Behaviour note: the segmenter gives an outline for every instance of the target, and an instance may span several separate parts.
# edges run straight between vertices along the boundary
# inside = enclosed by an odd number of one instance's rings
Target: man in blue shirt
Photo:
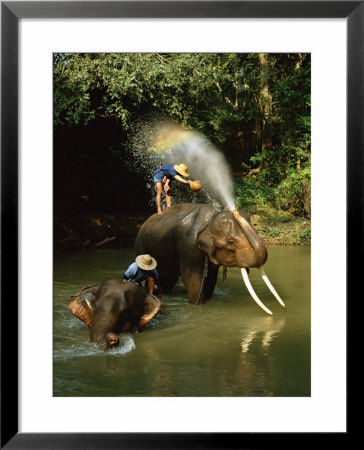
[[[147,254],[137,256],[135,262],[131,264],[125,272],[123,276],[123,282],[133,282],[141,285],[144,280],[145,282],[145,286],[150,294],[153,294],[154,290],[154,287],[156,284],[161,294],[161,288],[158,275],[156,268],[157,262],[154,258]]]
[[[162,194],[162,186],[164,183],[164,188],[166,199],[166,206],[170,207],[172,202],[171,189],[170,184],[174,179],[184,184],[190,184],[193,182],[190,180],[186,180],[181,177],[189,177],[187,164],[174,165],[170,164],[161,165],[159,168],[155,170],[154,175],[154,182],[156,186],[157,193],[156,196],[157,210],[158,214],[162,214],[161,202]]]

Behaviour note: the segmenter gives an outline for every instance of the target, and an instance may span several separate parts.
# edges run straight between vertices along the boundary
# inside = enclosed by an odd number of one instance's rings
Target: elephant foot
[[[161,303],[160,301],[156,296],[148,294],[147,296],[146,303],[144,307],[144,313],[139,322],[138,327],[142,327],[151,321],[153,317],[157,314],[161,307]]]
[[[75,299],[69,303],[68,302],[67,308],[73,315],[83,322],[91,329],[92,325],[94,317],[94,312],[90,307],[87,301]]]

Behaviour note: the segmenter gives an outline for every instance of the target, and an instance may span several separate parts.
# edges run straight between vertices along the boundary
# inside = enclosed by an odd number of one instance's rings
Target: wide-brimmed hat
[[[187,177],[191,176],[188,173],[188,169],[187,165],[182,163],[183,164],[178,165],[174,165],[174,168],[177,172],[183,176]]]
[[[157,261],[152,257],[148,254],[144,254],[146,255],[140,255],[136,257],[136,262],[138,266],[139,267],[144,270],[151,270],[155,269],[157,265]]]

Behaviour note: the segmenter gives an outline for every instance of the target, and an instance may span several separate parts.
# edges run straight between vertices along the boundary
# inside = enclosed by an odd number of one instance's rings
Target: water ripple
[[[69,346],[63,346],[62,348],[54,350],[54,360],[60,361],[91,356],[104,356],[105,354],[122,355],[128,354],[136,348],[136,345],[133,337],[128,333],[124,333],[119,336],[120,344],[116,347],[112,348],[107,352],[100,351],[97,347],[95,343],[90,342],[81,344],[73,344]]]

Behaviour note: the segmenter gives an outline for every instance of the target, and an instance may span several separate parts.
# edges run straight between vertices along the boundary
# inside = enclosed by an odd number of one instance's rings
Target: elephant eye
[[[228,239],[228,245],[233,245],[234,244],[234,240],[232,239]]]

